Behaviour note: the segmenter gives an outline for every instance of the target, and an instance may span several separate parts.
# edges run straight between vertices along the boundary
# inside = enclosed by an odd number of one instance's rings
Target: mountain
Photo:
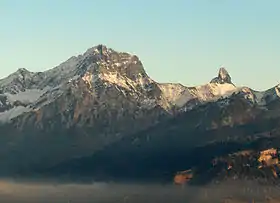
[[[224,67],[220,68],[217,76],[204,85],[192,87],[186,87],[181,84],[159,83],[150,78],[147,74],[139,57],[128,53],[119,52],[102,45],[98,45],[87,50],[81,55],[72,57],[58,66],[44,72],[31,72],[25,69],[20,69],[6,78],[0,80],[0,156],[1,160],[0,175],[8,175],[18,173],[24,174],[41,171],[47,171],[52,174],[62,174],[69,173],[78,176],[82,174],[93,175],[100,177],[108,176],[123,177],[142,177],[169,176],[176,171],[187,168],[198,163],[197,160],[206,160],[205,156],[192,158],[193,150],[198,150],[202,146],[210,157],[214,156],[214,151],[222,149],[226,152],[223,156],[231,152],[224,149],[220,142],[227,142],[233,151],[239,147],[247,145],[247,139],[251,140],[251,144],[268,137],[266,133],[274,130],[278,132],[279,117],[279,95],[280,86],[276,86],[266,91],[260,92],[247,87],[240,87],[234,84],[228,72]],[[208,148],[213,143],[218,144],[213,147]],[[277,132],[272,135],[278,137]],[[179,160],[190,160],[183,162]]]

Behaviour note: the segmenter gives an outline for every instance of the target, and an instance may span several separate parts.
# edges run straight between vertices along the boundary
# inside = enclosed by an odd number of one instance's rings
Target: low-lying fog
[[[197,203],[212,202],[210,203],[224,202],[239,203],[252,202],[252,198],[257,202],[280,202],[280,188],[270,186],[270,187],[250,182],[230,182],[217,185],[210,185],[203,187],[192,187],[190,186],[183,188],[179,186],[171,185],[162,185],[150,184],[145,185],[127,184],[107,183],[81,184],[64,184],[42,183],[32,183],[9,181],[0,181],[0,202],[10,203],[19,203],[23,202],[34,203],[98,203]],[[272,200],[267,201],[268,197]]]

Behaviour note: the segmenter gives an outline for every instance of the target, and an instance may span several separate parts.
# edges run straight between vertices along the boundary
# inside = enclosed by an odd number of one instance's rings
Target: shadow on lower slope
[[[51,176],[80,181],[96,180],[137,181],[143,182],[150,181],[160,181],[164,183],[170,183],[173,179],[174,174],[178,171],[196,167],[195,168],[199,171],[200,177],[195,183],[201,185],[206,184],[214,179],[220,172],[218,168],[212,169],[212,161],[215,157],[224,156],[237,151],[249,149],[256,151],[256,152],[267,148],[280,146],[280,132],[277,128],[279,120],[271,120],[261,123],[256,123],[233,127],[225,127],[217,130],[207,131],[184,131],[184,129],[178,130],[176,134],[169,134],[162,129],[157,129],[151,132],[139,134],[122,140],[94,154],[93,156],[80,158],[69,161],[48,169],[43,172],[44,176]]]

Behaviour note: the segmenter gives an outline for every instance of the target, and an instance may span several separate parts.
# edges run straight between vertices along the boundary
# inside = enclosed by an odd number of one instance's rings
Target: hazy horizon
[[[51,0],[34,1],[28,0],[15,2],[8,0],[1,0],[0,5],[0,38],[1,42],[0,53],[0,79],[21,68],[25,68],[31,71],[43,71],[54,67],[72,56],[81,54],[87,49],[98,44],[104,44],[116,50],[133,53],[140,57],[148,74],[155,80],[159,82],[178,82],[187,86],[200,85],[215,77],[220,66],[225,66],[229,72],[235,84],[248,86],[258,90],[265,90],[279,83],[280,79],[278,76],[280,64],[278,54],[280,50],[280,42],[278,38],[280,31],[278,24],[280,17],[278,10],[280,2],[275,0],[267,2],[245,1],[224,1],[220,0],[210,1],[195,1],[187,0],[167,1],[146,1],[136,2],[125,0],[116,2],[94,1],[82,2],[75,0],[61,0],[57,1]]]
[[[17,182],[4,180],[6,181],[0,181],[0,201],[15,203],[20,202],[48,202],[59,203],[66,202],[89,203],[93,202],[106,203],[114,203],[118,202],[123,203],[138,203],[142,202],[151,203],[157,202],[164,203],[168,203],[176,201],[178,203],[186,203],[184,202],[194,203],[219,202],[226,199],[236,200],[229,202],[241,203],[248,202],[253,199],[257,202],[265,202],[267,198],[279,200],[279,187],[274,187],[266,186],[247,181],[234,181],[229,183],[227,182],[221,184],[213,185],[214,184],[198,187],[190,186],[182,187],[173,185],[147,184],[140,184],[102,183],[99,182],[91,184],[57,184],[38,182],[34,182],[30,183],[26,182]]]

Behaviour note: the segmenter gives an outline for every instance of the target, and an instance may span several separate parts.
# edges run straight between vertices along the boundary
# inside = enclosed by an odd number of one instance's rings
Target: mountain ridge
[[[161,91],[162,95],[161,106],[166,109],[170,109],[174,105],[180,108],[185,105],[188,101],[195,99],[195,98],[203,102],[214,100],[223,96],[231,95],[234,91],[242,91],[248,87],[236,87],[231,81],[231,77],[225,68],[221,67],[219,70],[218,76],[214,78],[207,84],[193,87],[188,87],[178,83],[159,83],[151,79],[146,73],[141,62],[137,56],[122,52],[118,52],[103,45],[99,45],[94,47],[87,49],[85,53],[77,56],[73,56],[52,69],[47,70],[43,72],[32,72],[22,68],[11,74],[7,77],[0,80],[0,92],[15,94],[25,91],[25,89],[33,91],[34,89],[41,90],[41,94],[38,90],[36,98],[42,96],[52,88],[56,88],[67,82],[71,82],[81,78],[90,86],[92,80],[98,80],[98,75],[100,71],[104,74],[102,79],[111,83],[130,89],[125,83],[137,82],[133,85],[143,85],[147,87],[152,86],[158,86],[158,92]],[[247,92],[251,91],[251,97],[257,97],[253,94],[255,93],[260,95],[265,92],[256,91],[250,88]],[[140,74],[140,78],[136,78],[136,74]],[[116,70],[112,72],[113,68]]]
[[[20,69],[7,77],[0,80],[0,143],[0,173],[32,171],[36,168],[43,169],[50,168],[78,157],[88,157],[100,152],[102,158],[107,153],[105,149],[117,143],[117,149],[130,149],[123,154],[136,153],[135,157],[139,158],[139,163],[143,163],[141,156],[142,150],[138,151],[138,143],[149,149],[145,156],[160,156],[161,152],[170,158],[168,154],[169,150],[173,151],[173,156],[184,157],[180,152],[189,153],[183,150],[191,150],[192,145],[208,143],[207,135],[212,133],[218,137],[226,140],[231,138],[228,134],[235,132],[244,133],[234,130],[240,126],[254,126],[254,128],[264,123],[260,131],[266,131],[270,128],[277,128],[280,108],[279,92],[280,87],[276,86],[261,92],[256,91],[248,87],[238,86],[232,83],[232,78],[224,67],[220,68],[216,77],[203,85],[188,87],[178,83],[159,83],[155,81],[147,74],[139,57],[123,52],[118,52],[103,45],[99,45],[88,49],[83,54],[72,57],[52,69],[42,72],[35,73]],[[201,143],[196,141],[194,134],[199,134]],[[123,140],[128,140],[125,146],[121,144]],[[153,170],[147,166],[146,170]],[[254,129],[250,133],[254,134]]]
[[[14,73],[21,72],[35,73],[39,73],[48,72],[70,61],[77,59],[83,55],[92,52],[96,52],[98,47],[99,46],[101,46],[108,50],[117,52],[119,52],[107,47],[106,45],[98,45],[87,49],[83,54],[81,54],[74,56],[69,57],[68,59],[54,67],[46,70],[44,71],[35,72],[33,71],[29,71],[28,69],[24,68],[19,68],[13,73],[12,73],[5,77],[0,78],[0,81],[14,74]],[[157,83],[164,84],[178,84],[187,87],[192,87],[194,86],[189,86],[182,83],[176,82],[159,82]],[[231,79],[230,74],[229,74],[224,66],[219,67],[218,76],[221,74],[222,70],[227,72],[225,73],[230,77],[230,81]],[[251,88],[255,91],[261,92],[270,89],[270,88],[263,90],[258,90],[254,88]],[[136,56],[137,57],[136,55],[128,53],[129,52],[120,52],[118,53],[123,53],[128,54],[132,56]],[[214,79],[219,77],[214,77],[210,82],[210,83],[215,81],[216,80]],[[272,87],[275,87],[279,84],[276,85]],[[201,85],[197,85],[195,86],[199,86]],[[230,83],[232,82],[227,82]]]

